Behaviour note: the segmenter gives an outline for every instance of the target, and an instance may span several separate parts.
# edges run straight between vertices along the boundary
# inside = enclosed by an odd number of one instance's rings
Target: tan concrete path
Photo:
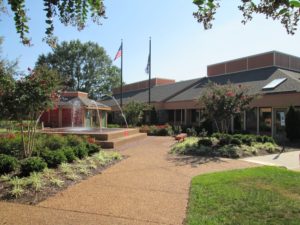
[[[0,202],[0,224],[20,224],[25,225],[30,224],[34,225],[51,224],[70,224],[75,225],[106,224],[110,225],[121,224],[136,224],[140,225],[147,224],[169,224],[171,225],[182,224],[185,216],[191,178],[199,174],[233,169],[257,166],[258,165],[240,160],[218,159],[207,159],[200,157],[183,157],[173,156],[168,154],[170,147],[174,142],[172,138],[164,137],[149,137],[134,144],[126,146],[126,149],[121,150],[123,154],[130,157],[99,174],[71,187],[55,196],[50,198],[36,206],[27,206]]]

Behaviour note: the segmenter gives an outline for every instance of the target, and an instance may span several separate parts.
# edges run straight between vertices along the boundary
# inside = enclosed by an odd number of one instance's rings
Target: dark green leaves
[[[45,30],[46,37],[43,39],[52,47],[56,46],[57,39],[54,35],[54,28],[53,21],[57,16],[62,24],[66,25],[76,26],[78,30],[84,29],[88,16],[90,16],[94,22],[99,22],[101,18],[105,18],[105,8],[102,0],[43,0],[45,14],[46,32]],[[20,37],[21,40],[24,45],[31,45],[30,40],[27,36],[29,33],[28,20],[30,19],[27,17],[26,10],[25,0],[8,0],[8,4],[10,5],[11,9],[14,14],[15,28]]]

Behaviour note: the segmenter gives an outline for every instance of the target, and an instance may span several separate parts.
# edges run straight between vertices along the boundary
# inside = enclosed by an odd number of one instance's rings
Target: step
[[[103,141],[109,141],[115,139],[124,137],[134,135],[139,133],[139,129],[135,128],[128,128],[130,129],[119,130],[111,132],[100,134],[93,134],[92,136],[96,138],[96,140]]]
[[[121,146],[122,145],[138,140],[142,139],[148,136],[147,135],[146,133],[135,133],[137,134],[128,135],[130,136],[120,137],[115,139],[111,139],[106,141],[97,141],[95,142],[101,146],[101,147],[106,149],[109,148],[116,148]]]

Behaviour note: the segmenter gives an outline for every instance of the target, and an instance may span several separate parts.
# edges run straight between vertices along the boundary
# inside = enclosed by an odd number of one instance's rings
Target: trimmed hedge
[[[85,144],[86,143],[80,143],[79,145],[74,148],[74,152],[77,158],[78,157],[80,159],[82,159],[88,156],[88,150]]]
[[[213,143],[211,139],[205,138],[204,139],[200,139],[198,142],[198,146],[202,146],[201,145],[209,147],[213,145]]]
[[[18,161],[15,157],[3,154],[0,154],[0,174],[4,174],[12,172],[16,170],[19,164]]]
[[[64,151],[63,152],[66,158],[68,163],[71,163],[76,160],[76,156],[74,151],[73,148],[69,147],[66,147],[60,150]]]
[[[41,158],[39,157],[30,157],[21,161],[21,174],[25,176],[31,175],[30,174],[30,173],[35,172],[40,172],[44,170],[47,166],[46,162]]]
[[[93,155],[94,153],[98,153],[100,150],[100,148],[97,144],[87,143],[86,147],[88,152],[88,155]]]

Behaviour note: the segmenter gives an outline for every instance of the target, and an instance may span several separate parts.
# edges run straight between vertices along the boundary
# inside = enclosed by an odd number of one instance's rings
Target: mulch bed
[[[64,177],[62,173],[58,173],[57,179],[58,178],[64,181],[64,184],[60,187],[54,186],[50,184],[45,185],[41,190],[37,192],[32,188],[28,187],[24,188],[24,192],[21,197],[16,198],[12,196],[9,192],[11,191],[10,185],[5,182],[1,181],[0,182],[0,201],[5,201],[9,202],[25,204],[30,205],[35,205],[45,200],[50,197],[51,197],[73,185],[74,185],[93,176],[100,174],[106,169],[127,158],[129,156],[122,156],[124,157],[120,160],[115,160],[104,166],[100,166],[95,169],[90,169],[90,174],[86,175],[82,174],[76,174],[80,177],[77,180],[73,181],[68,179]]]

